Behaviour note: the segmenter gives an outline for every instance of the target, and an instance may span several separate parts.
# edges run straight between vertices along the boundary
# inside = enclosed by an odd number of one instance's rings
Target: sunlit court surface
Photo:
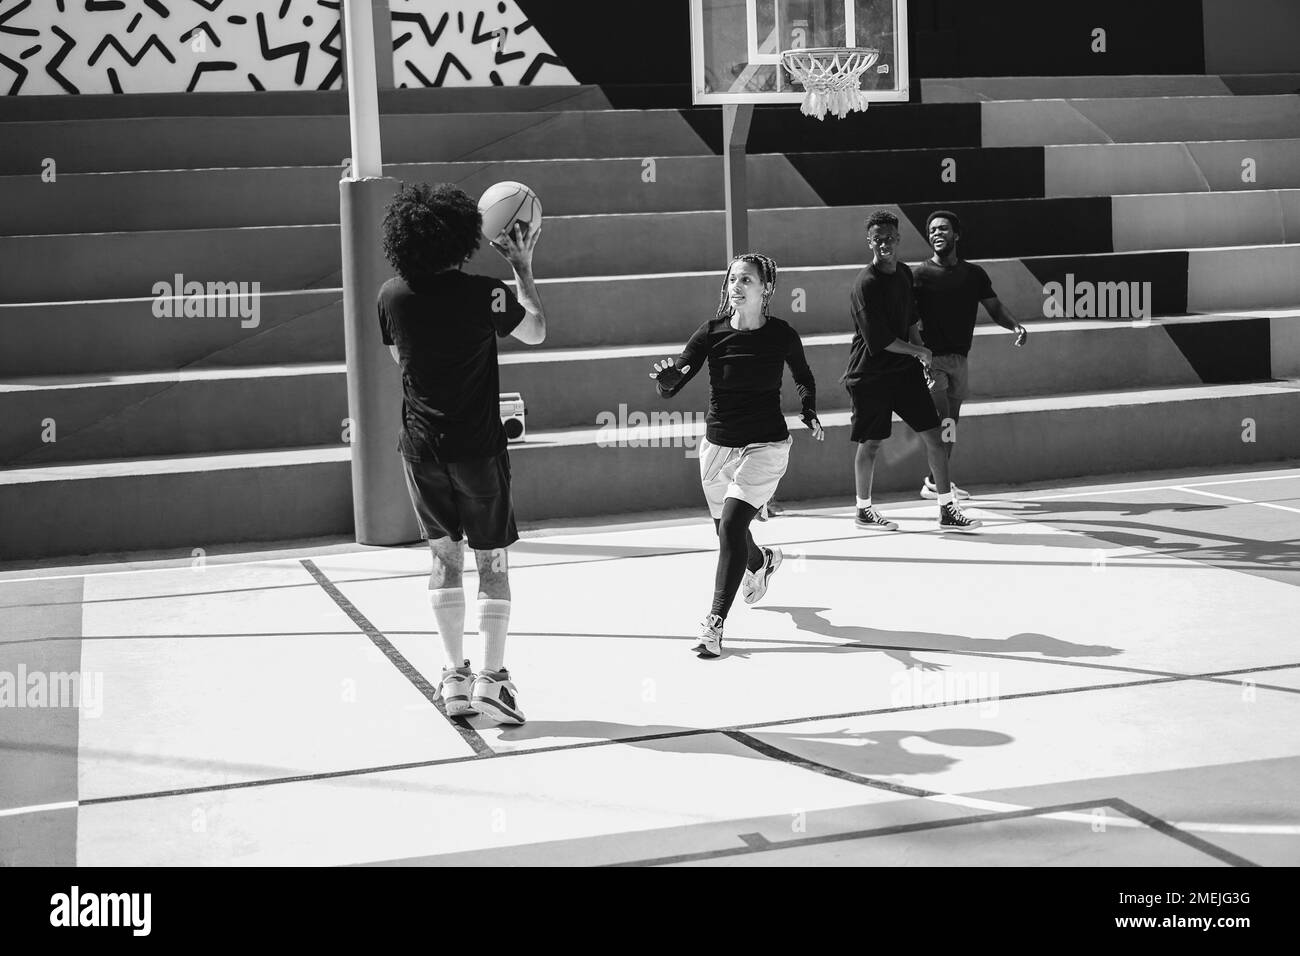
[[[754,531],[759,543],[782,547],[786,559],[762,602],[732,611],[723,658],[703,661],[690,652],[713,585],[717,538],[703,512],[604,525],[572,522],[531,528],[512,550],[513,610],[508,660],[529,720],[520,728],[446,717],[433,698],[442,658],[426,602],[428,550],[343,544],[192,560],[13,570],[0,574],[1,672],[50,674],[47,705],[7,709],[0,776],[0,856],[17,865],[804,865],[1293,866],[1300,862],[1300,645],[1300,468],[1265,469],[1011,489],[977,488],[966,510],[986,523],[979,535],[938,534],[932,501],[884,499],[898,533],[858,531],[844,503],[793,503]],[[56,674],[77,674],[79,700],[57,701]],[[482,653],[471,610],[465,648]]]

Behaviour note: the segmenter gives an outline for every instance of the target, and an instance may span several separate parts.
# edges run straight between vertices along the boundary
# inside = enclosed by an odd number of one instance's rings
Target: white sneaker
[[[525,724],[525,717],[518,705],[516,688],[506,668],[496,672],[481,670],[474,681],[471,704],[477,712],[499,723],[510,724]]]
[[[761,547],[764,557],[764,563],[758,570],[748,573],[742,583],[742,594],[744,602],[751,605],[762,599],[765,594],[772,576],[780,566],[783,560],[782,551],[778,548],[771,548]]]
[[[932,500],[937,500],[939,494],[933,480],[927,476],[924,481],[920,492],[920,496],[925,499]],[[971,497],[968,492],[960,488],[954,483],[950,483],[950,488],[956,499],[961,500],[969,499]]]
[[[474,680],[469,661],[465,660],[461,668],[444,668],[440,681],[436,689],[438,697],[442,700],[448,717],[461,717],[473,715],[475,711],[471,702],[471,689]]]
[[[716,614],[709,614],[702,624],[702,631],[700,639],[692,649],[701,658],[706,659],[719,658],[722,653],[722,636],[724,620]]]

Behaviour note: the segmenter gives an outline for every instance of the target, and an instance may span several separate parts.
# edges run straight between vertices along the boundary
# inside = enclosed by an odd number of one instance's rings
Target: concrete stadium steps
[[[954,474],[964,487],[1191,466],[1203,467],[1291,459],[1300,455],[1300,381],[1208,386],[970,402],[964,407]],[[703,506],[695,450],[703,426],[695,423],[630,430],[623,435],[584,428],[544,434],[511,451],[515,506],[523,521]],[[848,515],[853,493],[853,452],[849,439],[849,412],[823,413],[826,441],[814,442],[798,420],[788,419],[794,439],[789,468],[776,495],[783,500],[843,496]],[[893,438],[883,446],[875,476],[876,493],[912,490],[927,470],[920,440],[896,419]],[[1257,422],[1255,442],[1243,442],[1243,419]]]
[[[1251,315],[1178,317],[1138,326],[1108,322],[1041,322],[1033,324],[1027,345],[1016,349],[1013,335],[992,324],[977,328],[970,359],[972,399],[983,399],[1163,387],[1266,380],[1278,374],[1295,374],[1284,366],[1274,367],[1273,354],[1288,354],[1281,344],[1300,333],[1300,310],[1290,310],[1272,317]],[[501,388],[522,394],[528,410],[527,428],[544,430],[596,425],[602,413],[624,418],[630,413],[703,415],[707,411],[709,390],[706,368],[673,400],[661,400],[648,376],[653,362],[678,354],[689,331],[684,329],[680,340],[659,344],[602,349],[518,351],[501,357]],[[819,408],[832,410],[846,402],[840,378],[848,362],[851,332],[815,335],[801,331],[805,353],[816,382]],[[787,369],[782,396],[787,414],[797,414],[801,406]]]
[[[1300,138],[1214,141],[1052,146],[1044,147],[1044,195],[1051,197],[1192,192],[1292,188],[1300,184]],[[1252,160],[1251,181],[1246,181],[1246,160]],[[1291,132],[1300,131],[1299,124]]]
[[[136,93],[120,96],[85,95],[72,97],[64,94],[9,96],[0,98],[0,123],[10,122],[147,117],[348,115],[349,105],[347,90],[263,90],[252,96],[247,92]],[[598,86],[531,86],[449,87],[378,90],[379,107],[382,114],[551,112],[611,109],[611,104]]]
[[[1300,91],[1300,73],[1281,74],[1239,75],[1026,76],[1016,77],[968,77],[920,78],[921,102],[940,103],[1052,99],[1103,98],[1195,97],[1252,94],[1285,94]]]
[[[3,124],[0,128],[0,175],[40,174],[44,159],[53,157],[60,172],[110,172],[140,170],[313,165],[339,167],[351,150],[347,116],[246,117],[212,116],[53,121]],[[387,163],[589,157],[695,155],[709,151],[677,110],[608,111],[390,115],[381,118],[384,158]]]
[[[313,365],[234,369],[212,369],[96,377],[78,376],[0,381],[0,466],[253,450],[342,443],[348,414],[345,370],[341,362]],[[46,427],[53,423],[53,442]]]
[[[7,235],[337,223],[339,219],[339,167],[287,166],[283,167],[63,174],[52,184],[41,184],[36,176],[0,176],[0,201],[7,211],[0,232]],[[454,183],[476,197],[497,181],[518,181],[530,185],[542,199],[546,216],[719,209],[723,207],[723,164],[717,156],[658,156],[650,170],[641,157],[386,165],[384,174],[405,182]],[[783,155],[773,154],[748,158],[751,194],[765,206],[821,205],[821,201]]]
[[[114,374],[127,370],[173,370],[188,367],[228,367],[342,361],[344,353],[342,294],[340,289],[278,293],[264,292],[259,299],[259,325],[247,328],[240,318],[187,318],[177,315],[184,308],[173,300],[174,317],[155,316],[153,298],[10,304],[0,304],[0,380],[32,376]]]
[[[268,541],[347,533],[352,529],[349,448],[329,446],[266,452],[31,467],[0,472],[0,560],[140,550],[176,549],[184,554],[233,541]],[[1291,381],[1008,399],[969,403],[964,410],[956,475],[964,485],[1030,481],[1161,468],[1255,463],[1300,457],[1300,382]],[[697,459],[691,456],[703,426],[693,423],[614,432],[588,428],[536,433],[511,449],[515,504],[521,522],[702,506]],[[817,444],[796,421],[790,467],[777,493],[783,499],[843,496],[848,513],[852,492],[852,459],[847,410],[822,413],[828,439]],[[911,489],[925,470],[919,440],[898,422],[877,466],[876,487],[880,493]],[[1254,442],[1243,441],[1243,419],[1257,422]]]
[[[185,370],[176,372],[94,377],[76,376],[0,381],[0,465],[9,467],[106,459],[206,454],[341,443],[347,414],[345,365],[340,361],[306,366]],[[1272,355],[1300,354],[1272,344],[1300,334],[1300,309],[1276,316],[1181,317],[1141,326],[1102,322],[1041,322],[1033,325],[1030,343],[1023,349],[1012,348],[1013,336],[991,325],[978,328],[971,357],[973,399],[980,399],[1260,380],[1291,372],[1273,368]],[[618,348],[569,350],[531,349],[502,356],[501,389],[521,392],[528,406],[528,427],[532,432],[598,425],[603,414],[625,421],[630,413],[703,417],[708,403],[707,371],[674,400],[660,400],[647,374],[653,362],[680,351],[680,341]],[[851,334],[803,335],[805,351],[818,386],[819,406],[834,409],[845,401],[839,378],[846,365]],[[784,397],[788,413],[799,412],[797,395],[787,375]],[[56,423],[56,442],[43,440],[50,421]]]
[[[1179,193],[1300,188],[1300,139],[1205,142],[760,154],[748,156],[750,208],[926,202],[941,203],[1027,198],[1102,197],[1138,193]],[[60,174],[54,183],[42,183],[38,174],[0,176],[0,203],[6,211],[0,236],[338,223],[338,166],[273,167]],[[454,182],[476,196],[493,183],[508,180],[526,182],[541,195],[547,216],[696,211],[723,208],[723,165],[716,155],[656,156],[651,170],[641,157],[447,163],[391,164],[386,174],[405,181]],[[943,181],[944,161],[956,161],[957,182]],[[1243,182],[1245,159],[1253,160],[1251,181]]]
[[[981,104],[981,144],[986,147],[1013,146],[1040,146],[1097,143],[1137,143],[1242,139],[1292,138],[1300,127],[1300,97],[1293,95],[1261,95],[1257,96],[1101,98],[986,102]]]
[[[263,452],[42,466],[0,471],[0,560],[31,559],[61,555],[120,553],[141,550],[178,549],[187,555],[219,543],[288,540],[352,532],[350,449],[342,445]]]
[[[0,257],[14,269],[5,293],[14,302],[43,302],[63,299],[140,298],[153,294],[157,283],[165,283],[164,295],[177,295],[179,282],[255,283],[268,292],[336,287],[341,283],[338,225],[178,230],[0,238]],[[1105,254],[1114,249],[1136,253],[1234,244],[1259,246],[1282,245],[1300,240],[1300,190],[1235,195],[1201,194],[954,204],[970,239],[963,252],[974,260],[1015,254],[1024,259]],[[549,217],[534,262],[536,275],[557,279],[703,271],[722,265],[720,251],[725,248],[725,216],[716,211]],[[749,214],[751,247],[766,251],[787,269],[860,264],[863,255],[862,222],[872,207],[839,206],[754,210]],[[921,233],[930,205],[891,206],[904,225],[901,257],[911,261],[926,259],[929,249]],[[510,266],[485,244],[470,263],[469,269],[509,280]]]
[[[754,154],[783,152],[794,143],[811,152],[860,150],[866,143],[878,149],[995,147],[1292,138],[1300,124],[1300,98],[1292,95],[999,101],[974,104],[901,104],[853,115],[832,125],[810,123],[794,107],[756,110],[748,148]],[[339,165],[350,150],[345,116],[251,117],[220,116],[104,119],[0,124],[0,175],[39,175],[47,158],[63,173],[112,172],[154,169]],[[673,110],[391,115],[381,118],[385,160],[390,163],[516,160],[552,158],[686,156],[722,152],[720,109]]]

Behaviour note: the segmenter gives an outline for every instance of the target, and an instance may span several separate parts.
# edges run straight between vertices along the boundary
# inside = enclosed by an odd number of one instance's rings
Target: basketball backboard
[[[862,75],[861,87],[871,101],[896,102],[908,100],[908,78],[906,0],[690,0],[693,102],[700,105],[725,104],[800,103],[805,89],[783,68],[780,54],[789,48],[863,47],[879,49],[879,59]]]

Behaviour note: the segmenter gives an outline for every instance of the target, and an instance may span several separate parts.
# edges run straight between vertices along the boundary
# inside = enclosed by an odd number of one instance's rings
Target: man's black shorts
[[[859,382],[847,386],[852,401],[852,418],[851,441],[858,443],[869,440],[883,440],[891,435],[891,414],[895,412],[917,433],[938,427],[940,423],[934,403],[925,381],[922,367],[918,361],[914,369],[865,375]]]
[[[512,506],[510,464],[507,450],[497,456],[449,463],[403,459],[407,486],[424,536],[429,539],[451,538],[455,542],[467,537],[470,548],[477,550],[491,550],[508,547],[519,539]]]

